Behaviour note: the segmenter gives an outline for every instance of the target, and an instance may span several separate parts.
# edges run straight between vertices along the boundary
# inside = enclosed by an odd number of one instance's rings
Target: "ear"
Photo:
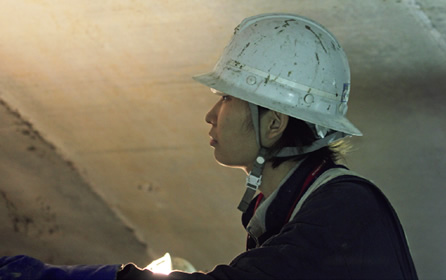
[[[270,110],[262,116],[261,124],[262,126],[261,130],[262,132],[262,144],[267,147],[272,146],[282,135],[288,124],[289,116],[275,111]]]

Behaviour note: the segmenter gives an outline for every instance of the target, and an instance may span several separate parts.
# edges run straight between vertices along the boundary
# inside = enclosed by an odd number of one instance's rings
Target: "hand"
[[[27,256],[21,255],[17,255],[19,256],[5,257],[0,258],[0,280],[15,280],[36,279],[40,279],[42,272],[44,268],[44,264],[40,261],[36,259]]]
[[[63,280],[95,280],[97,279],[112,280],[116,279],[116,275],[121,266],[122,265],[76,265],[72,266],[54,265],[50,265],[28,256],[21,255],[17,256],[0,258],[0,280],[48,280],[52,279]]]

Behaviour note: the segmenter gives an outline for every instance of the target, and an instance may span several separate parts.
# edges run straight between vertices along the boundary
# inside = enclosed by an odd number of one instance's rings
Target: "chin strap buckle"
[[[246,181],[246,187],[251,189],[255,191],[257,191],[262,182],[262,175],[261,175],[258,177],[251,173],[247,176]]]
[[[251,201],[262,182],[262,174],[263,170],[266,160],[265,161],[267,151],[265,148],[261,148],[257,157],[254,163],[253,169],[249,174],[246,179],[246,190],[242,199],[238,207],[239,210],[245,213]]]

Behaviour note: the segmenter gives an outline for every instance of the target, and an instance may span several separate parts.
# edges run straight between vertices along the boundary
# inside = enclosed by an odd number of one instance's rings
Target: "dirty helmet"
[[[275,156],[289,156],[307,153],[323,147],[343,137],[363,134],[346,118],[347,106],[350,90],[350,71],[347,58],[342,48],[334,36],[320,24],[304,17],[292,14],[274,14],[263,14],[247,18],[236,27],[232,38],[214,68],[211,72],[193,77],[197,81],[213,89],[246,101],[250,104],[254,124],[260,149],[258,158],[250,175],[247,180],[247,187],[261,185],[261,175],[265,161],[264,157],[267,153],[259,141],[258,105],[304,121],[312,128],[318,139],[310,147],[286,147]]]
[[[360,131],[345,117],[350,90],[350,71],[347,58],[339,43],[331,33],[319,24],[309,19],[294,14],[263,14],[245,19],[235,30],[235,33],[212,72],[193,77],[195,80],[209,87],[249,102],[305,121],[314,124],[350,135],[362,135]]]

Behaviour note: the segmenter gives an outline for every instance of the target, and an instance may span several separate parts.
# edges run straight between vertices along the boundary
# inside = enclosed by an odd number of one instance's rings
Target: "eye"
[[[211,88],[211,91],[217,95],[220,96],[220,101],[230,101],[232,99],[231,96],[224,93],[215,89]]]
[[[230,96],[228,95],[222,95],[221,98],[222,101],[229,101],[230,100]]]

